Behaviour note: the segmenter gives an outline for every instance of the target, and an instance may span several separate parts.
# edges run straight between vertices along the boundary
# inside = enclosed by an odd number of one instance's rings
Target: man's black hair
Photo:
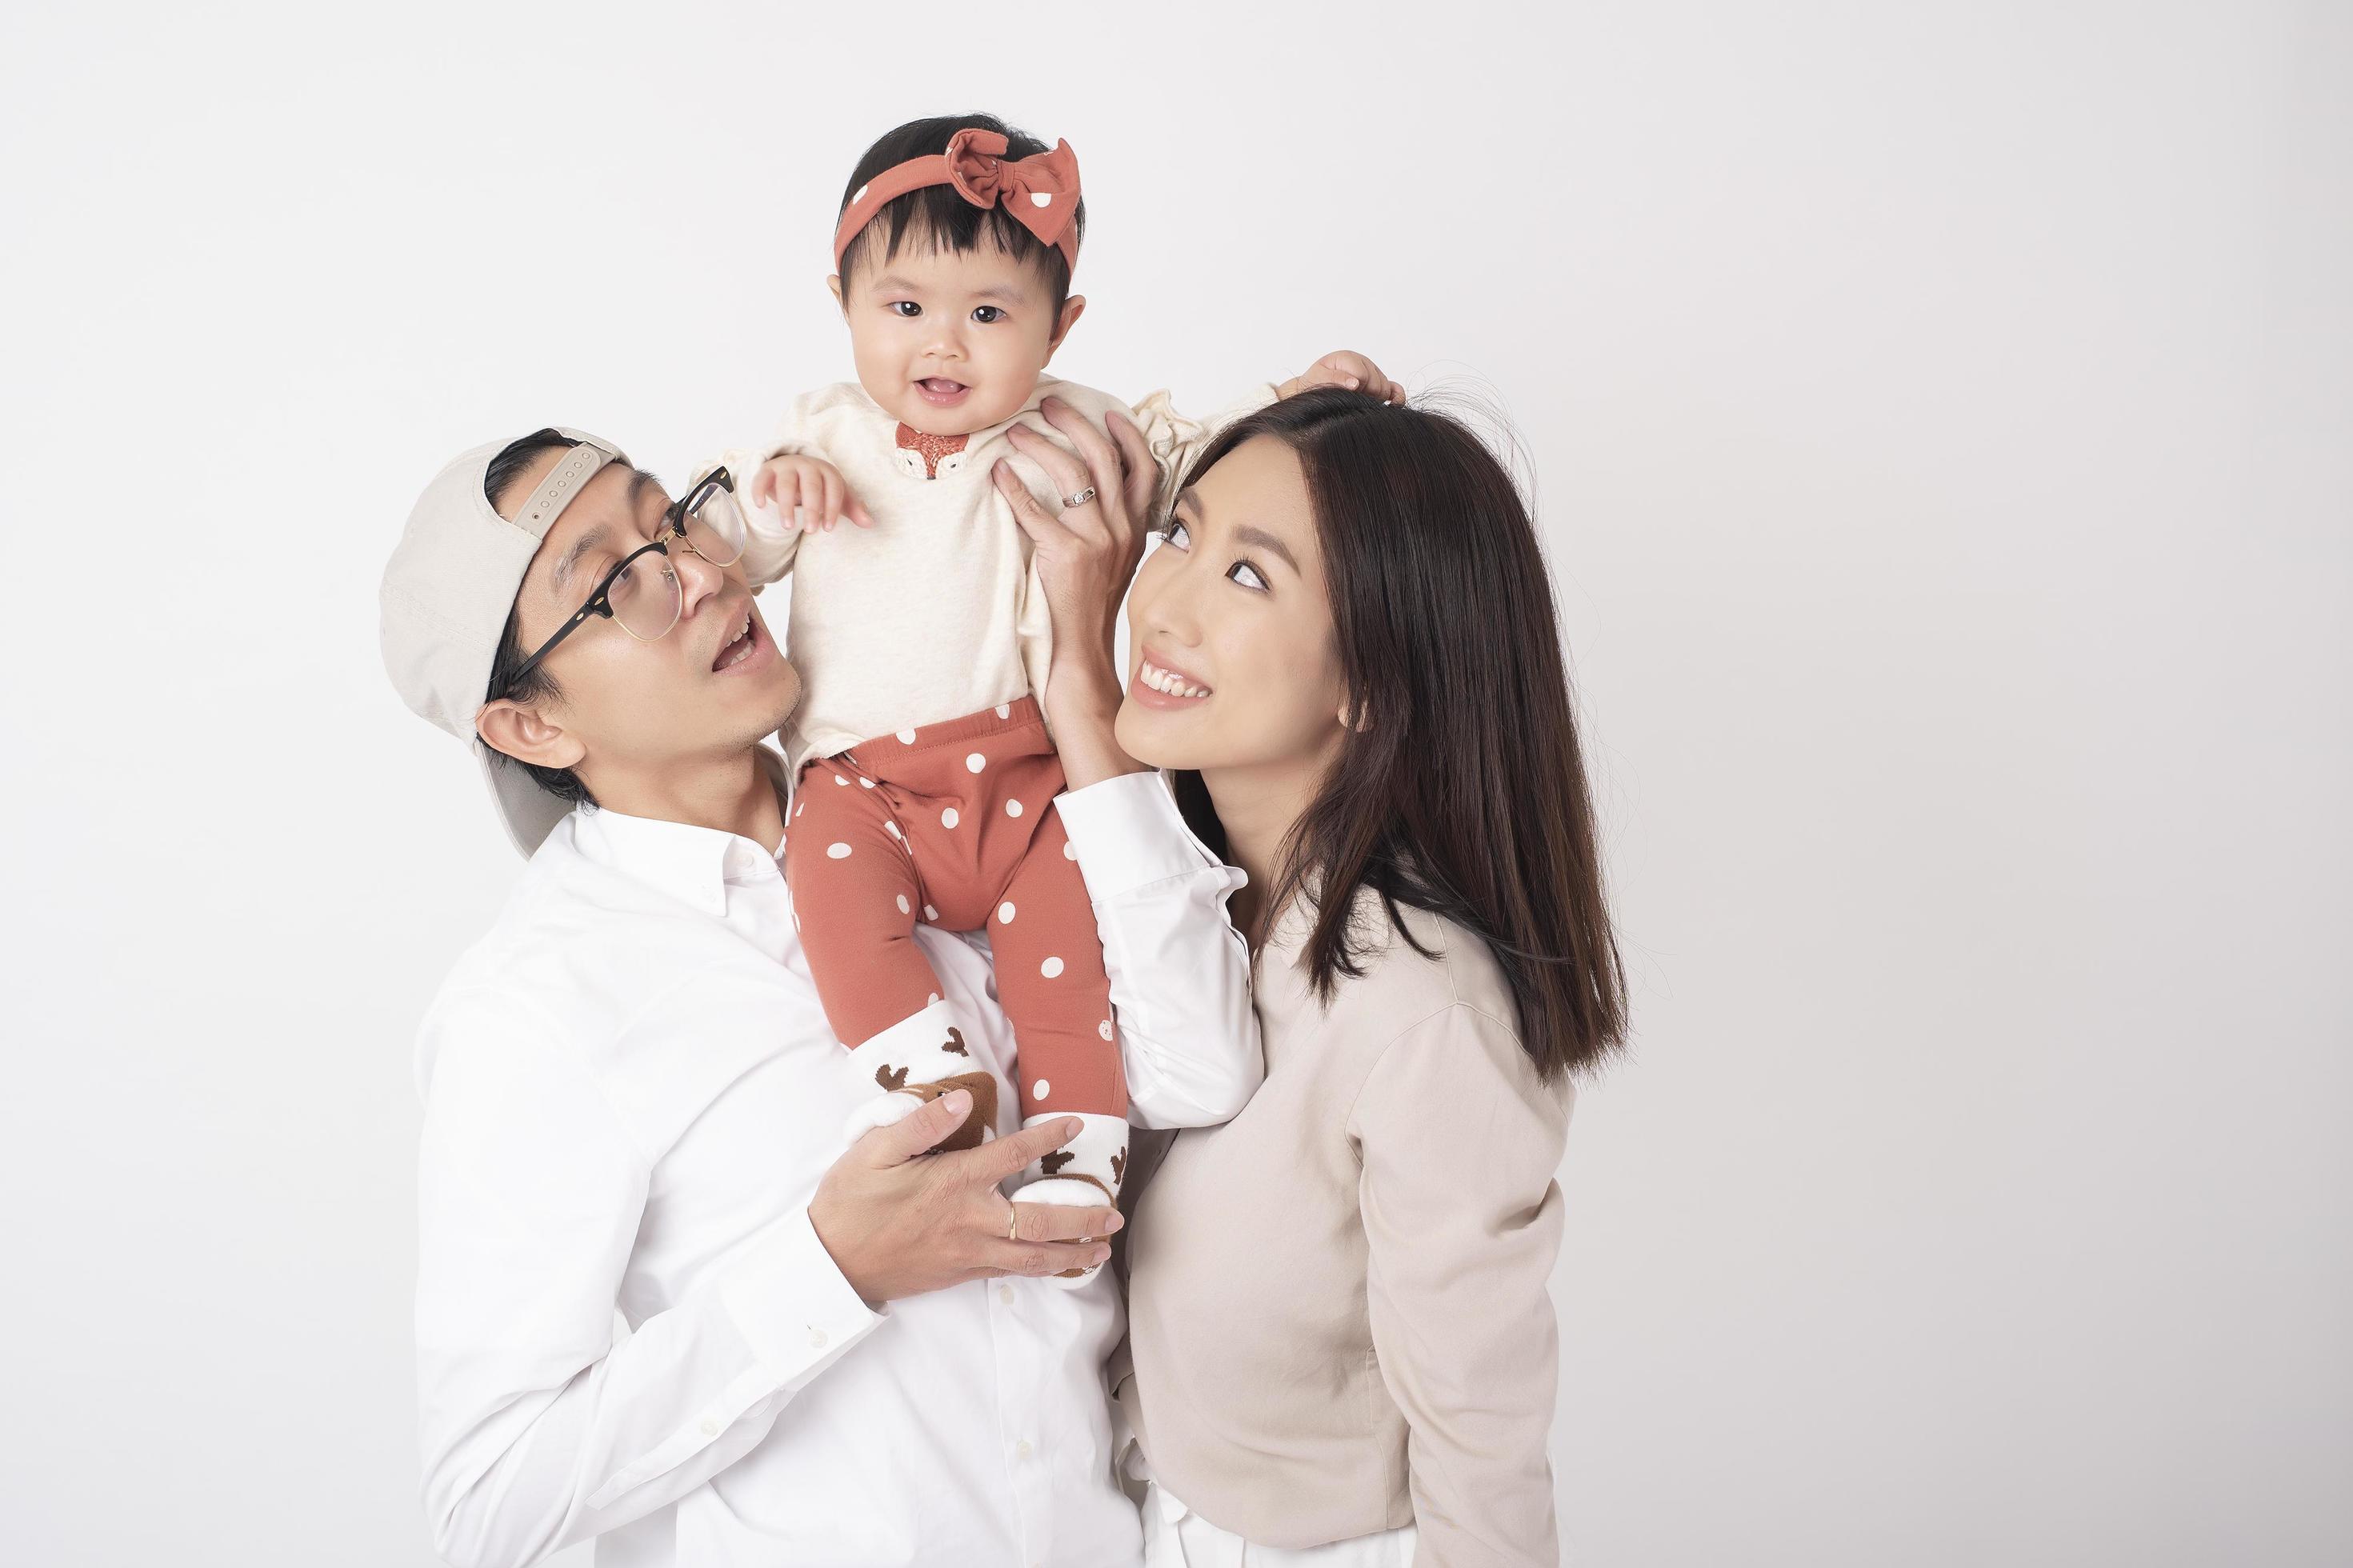
[[[562,698],[561,689],[543,664],[516,677],[530,652],[522,647],[518,606],[512,607],[501,633],[484,701],[504,699],[524,703]],[[505,494],[526,476],[537,457],[552,449],[572,447],[578,443],[552,428],[543,428],[510,444],[492,458],[486,470],[483,490],[494,509]],[[540,787],[559,799],[571,804],[596,804],[587,787],[571,769],[544,767],[497,752],[500,765],[522,768]]]

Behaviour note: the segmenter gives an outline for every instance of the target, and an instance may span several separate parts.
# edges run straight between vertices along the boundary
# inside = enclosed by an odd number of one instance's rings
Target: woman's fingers
[[[1141,526],[1149,528],[1157,521],[1152,515],[1158,482],[1158,471],[1146,437],[1131,418],[1117,409],[1107,415],[1106,423],[1122,461],[1128,516]]]
[[[1057,398],[1048,397],[1041,405],[1041,413],[1055,428],[1062,432],[1077,448],[1085,464],[1089,482],[1097,489],[1100,497],[1124,499],[1124,466],[1118,449],[1103,431],[1078,411]]]
[[[1043,548],[1055,542],[1057,535],[1067,533],[1056,515],[1048,513],[1006,461],[1000,458],[992,467],[992,481],[1009,504],[1016,521],[1036,547]]]
[[[1027,426],[1016,424],[1006,432],[1016,448],[1038,463],[1063,498],[1073,495],[1092,482],[1085,464],[1050,440]]]

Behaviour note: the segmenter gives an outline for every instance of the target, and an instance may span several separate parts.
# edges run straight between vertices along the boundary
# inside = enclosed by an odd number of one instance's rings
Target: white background
[[[835,203],[855,154],[902,118],[983,106],[1080,150],[1089,181],[1088,315],[1058,370],[1134,395],[1166,384],[1189,409],[1353,345],[1420,389],[1452,381],[1507,411],[1530,449],[1591,743],[1634,987],[1637,1049],[1584,1099],[1569,1142],[1557,1480],[1572,1560],[1591,1565],[2344,1563],[2353,1553],[2353,28],[2344,5],[965,7],[9,6],[0,32],[5,837],[0,1558],[11,1563],[422,1564],[407,1341],[416,1016],[517,871],[459,751],[398,707],[375,657],[376,575],[415,492],[459,448],[559,421],[609,436],[669,477],[849,364],[820,284]]]

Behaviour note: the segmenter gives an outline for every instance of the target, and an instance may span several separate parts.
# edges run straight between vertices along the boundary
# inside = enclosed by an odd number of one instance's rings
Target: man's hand
[[[942,1289],[968,1280],[1016,1274],[1039,1278],[1098,1265],[1109,1258],[1107,1237],[1124,1223],[1115,1209],[1009,1204],[997,1184],[1071,1140],[1082,1126],[1075,1118],[1059,1120],[958,1152],[928,1152],[959,1126],[972,1107],[970,1092],[959,1089],[923,1107],[893,1125],[867,1132],[828,1171],[808,1207],[813,1228],[854,1290],[872,1304]]]
[[[1300,376],[1282,384],[1278,388],[1278,396],[1286,397],[1315,386],[1340,385],[1367,392],[1390,404],[1404,404],[1408,395],[1402,385],[1388,378],[1369,358],[1351,351],[1338,351],[1323,356]]]
[[[871,519],[864,507],[850,492],[839,470],[820,458],[798,456],[779,456],[764,462],[744,489],[747,501],[754,506],[772,508],[781,518],[786,530],[831,531],[844,516],[860,527],[871,527]]]

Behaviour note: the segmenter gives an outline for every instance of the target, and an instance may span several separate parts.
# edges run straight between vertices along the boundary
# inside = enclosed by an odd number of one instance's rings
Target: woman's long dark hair
[[[1262,928],[1294,900],[1313,900],[1314,924],[1301,953],[1314,988],[1328,1002],[1340,976],[1358,976],[1368,934],[1349,927],[1357,889],[1375,889],[1401,939],[1400,904],[1455,920],[1485,941],[1510,981],[1524,1044],[1546,1082],[1595,1063],[1625,1034],[1624,974],[1604,900],[1595,828],[1546,564],[1530,514],[1508,471],[1466,426],[1443,415],[1338,388],[1319,388],[1274,403],[1226,427],[1192,466],[1188,486],[1243,441],[1270,436],[1296,452],[1312,498],[1351,714],[1357,717],[1321,791],[1287,837],[1260,916]],[[1198,773],[1180,773],[1177,795],[1196,830],[1222,851],[1224,837]]]

